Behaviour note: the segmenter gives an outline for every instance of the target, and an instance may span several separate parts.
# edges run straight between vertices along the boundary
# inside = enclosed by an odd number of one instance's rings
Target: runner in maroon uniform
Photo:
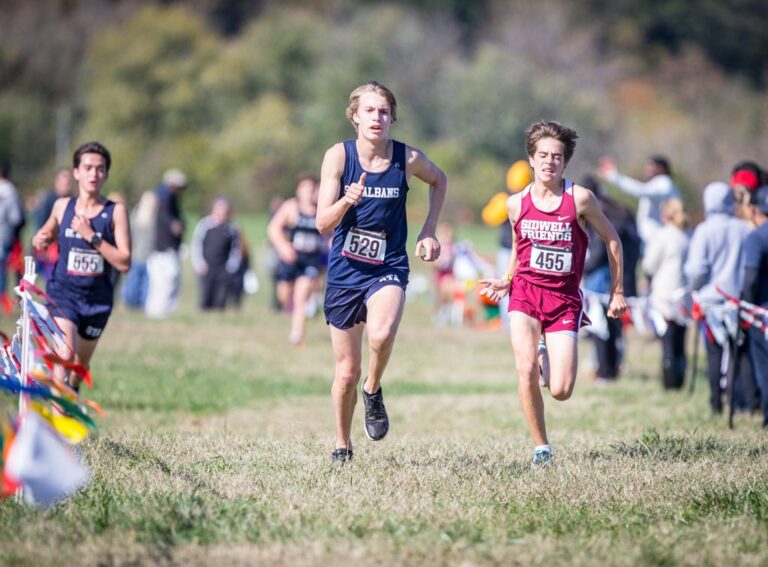
[[[623,295],[621,242],[611,223],[605,216],[592,192],[563,178],[563,172],[575,149],[576,132],[555,122],[539,122],[528,128],[526,146],[530,164],[534,171],[534,182],[521,192],[510,196],[507,202],[508,216],[513,228],[513,247],[507,274],[504,278],[481,280],[485,287],[482,293],[497,300],[510,294],[509,311],[510,330],[519,381],[519,395],[525,418],[535,444],[533,464],[544,464],[552,458],[545,427],[543,400],[539,386],[540,365],[537,359],[537,347],[540,337],[544,336],[548,354],[549,376],[545,377],[552,395],[556,400],[567,400],[573,392],[577,367],[577,334],[580,327],[589,323],[584,315],[579,287],[587,248],[586,221],[608,247],[612,284],[608,315],[616,318],[626,310],[626,303]]]

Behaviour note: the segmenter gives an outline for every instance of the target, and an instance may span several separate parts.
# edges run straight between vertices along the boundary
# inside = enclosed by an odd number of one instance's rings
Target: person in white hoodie
[[[662,381],[665,389],[680,389],[683,385],[686,365],[685,344],[686,325],[680,318],[676,308],[676,295],[684,285],[683,267],[687,253],[690,239],[685,231],[686,217],[682,201],[676,197],[662,203],[662,218],[664,225],[653,240],[649,242],[642,263],[643,273],[650,279],[650,299],[653,307],[661,313],[667,323],[667,328],[662,338],[663,353],[662,360]]]
[[[701,304],[705,311],[724,302],[724,298],[717,290],[718,285],[726,293],[738,296],[741,291],[744,268],[743,244],[750,231],[749,225],[744,221],[736,218],[733,213],[734,205],[734,197],[730,187],[724,182],[713,182],[706,186],[703,193],[705,220],[696,227],[692,237],[686,262],[684,268],[684,273],[691,288],[698,291]],[[708,374],[711,392],[710,403],[713,413],[717,414],[722,413],[722,360],[724,347],[715,341],[706,341]],[[732,353],[738,351],[734,340],[729,339],[728,349]],[[748,357],[743,355],[745,362],[743,370],[746,370]]]
[[[671,176],[671,168],[669,160],[665,157],[660,155],[654,155],[647,159],[644,166],[644,180],[640,181],[619,173],[615,160],[609,157],[602,157],[597,172],[601,178],[617,187],[624,193],[638,199],[638,204],[636,220],[639,234],[644,246],[648,246],[651,241],[662,227],[661,212],[661,204],[668,199],[680,196]]]

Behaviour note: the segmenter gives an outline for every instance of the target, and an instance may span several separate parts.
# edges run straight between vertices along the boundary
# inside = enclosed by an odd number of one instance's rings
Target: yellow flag
[[[72,444],[77,444],[84,440],[88,433],[87,427],[76,419],[66,416],[56,415],[48,408],[36,402],[33,402],[28,406],[35,411]]]

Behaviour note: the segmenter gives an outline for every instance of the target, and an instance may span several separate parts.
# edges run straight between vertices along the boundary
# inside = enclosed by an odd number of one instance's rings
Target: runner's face
[[[80,191],[91,195],[98,194],[108,177],[105,158],[99,154],[91,153],[82,154],[79,166],[73,170],[73,174],[78,183]]]
[[[313,181],[309,179],[305,179],[298,184],[296,190],[296,197],[301,206],[308,207],[313,207],[317,205],[318,195],[318,185]]]
[[[359,105],[354,116],[355,121],[358,126],[358,132],[360,136],[367,139],[374,140],[387,139],[389,129],[391,125],[391,108],[386,98],[374,92],[366,92],[359,98]]]
[[[537,142],[533,156],[529,157],[529,162],[534,171],[535,178],[545,183],[558,180],[562,177],[566,164],[564,156],[564,144],[558,140],[551,138],[543,138]]]

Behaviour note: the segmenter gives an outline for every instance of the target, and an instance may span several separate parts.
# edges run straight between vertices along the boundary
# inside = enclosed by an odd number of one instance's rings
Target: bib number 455
[[[572,251],[568,248],[563,248],[551,246],[537,245],[533,245],[531,252],[531,266],[535,271],[551,273],[567,274],[571,273],[572,263]]]

